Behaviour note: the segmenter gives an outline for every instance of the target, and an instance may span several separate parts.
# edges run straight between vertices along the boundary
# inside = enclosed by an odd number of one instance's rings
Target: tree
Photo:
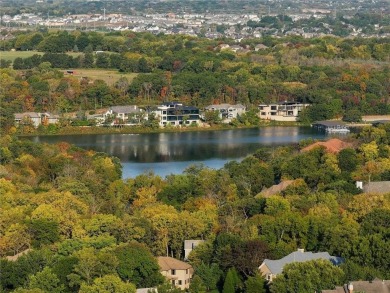
[[[60,239],[59,230],[59,224],[54,221],[46,219],[32,219],[28,224],[28,230],[32,237],[32,245],[35,247],[39,247],[56,242]]]
[[[149,287],[153,287],[162,283],[163,278],[156,260],[145,245],[135,242],[131,242],[117,247],[114,252],[119,262],[117,269],[117,272],[123,281],[132,282],[138,288]]]
[[[195,275],[192,279],[189,287],[189,291],[191,292],[202,293],[206,293],[206,287],[203,283],[201,278],[200,277]]]
[[[246,281],[245,284],[245,292],[248,293],[266,293],[266,286],[264,277],[263,277],[258,274],[257,275],[249,277]]]
[[[205,112],[204,115],[205,122],[212,124],[217,124],[221,123],[222,119],[221,120],[219,111],[215,110],[209,110]]]
[[[118,263],[118,261],[113,253],[106,251],[102,250],[98,252],[92,247],[86,247],[74,253],[78,260],[73,269],[73,273],[68,276],[69,281],[71,286],[76,287],[80,285],[84,282],[90,286],[96,277],[101,277],[106,274],[110,274],[115,273]]]
[[[346,111],[342,119],[343,121],[350,122],[360,122],[362,119],[362,115],[360,111],[361,110],[355,109],[351,109]]]
[[[79,293],[136,293],[136,288],[134,284],[122,281],[118,276],[114,275],[106,275],[95,279],[92,285],[88,285],[85,283],[82,284],[80,288]]]
[[[222,293],[233,293],[237,292],[237,291],[241,285],[241,281],[237,272],[234,268],[230,268],[227,273],[223,287],[223,289]]]
[[[42,271],[30,276],[29,279],[28,288],[32,289],[37,288],[38,288],[48,293],[51,292],[55,293],[59,293],[64,291],[64,286],[60,284],[60,282],[57,276],[53,273],[51,269],[47,267],[45,267]]]
[[[338,155],[338,165],[341,170],[341,171],[348,172],[352,172],[356,170],[358,162],[357,155],[355,150],[351,148],[347,148],[342,150],[341,150]]]
[[[195,276],[199,277],[204,285],[208,291],[217,289],[217,284],[221,277],[222,273],[217,264],[213,263],[214,264],[209,265],[202,263],[196,267],[195,270]]]
[[[272,293],[286,292],[293,293],[299,293],[320,292],[327,289],[333,289],[337,285],[341,285],[343,280],[344,274],[340,268],[335,266],[328,260],[318,259],[320,260],[315,260],[303,262],[297,262],[285,265],[282,273],[275,278],[272,283],[270,288]]]

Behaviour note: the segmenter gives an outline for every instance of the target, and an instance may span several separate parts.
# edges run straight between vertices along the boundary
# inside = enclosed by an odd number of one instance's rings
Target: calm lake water
[[[274,146],[292,144],[308,138],[322,139],[327,135],[308,127],[266,127],[255,129],[241,129],[217,131],[204,131],[146,134],[121,134],[87,135],[38,136],[30,138],[36,142],[56,143],[64,141],[80,147],[110,154],[119,158],[123,165],[123,178],[134,177],[142,173],[150,171],[163,177],[170,174],[179,174],[190,165],[201,163],[210,168],[219,169],[230,160],[240,160],[263,146]]]

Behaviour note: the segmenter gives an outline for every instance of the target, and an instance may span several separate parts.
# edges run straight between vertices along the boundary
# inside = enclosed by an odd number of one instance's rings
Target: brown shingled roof
[[[307,151],[309,151],[317,147],[318,147],[322,146],[326,148],[327,151],[333,153],[337,153],[341,151],[343,149],[350,147],[352,147],[352,144],[348,143],[336,138],[332,138],[327,141],[323,142],[317,142],[310,145],[306,147],[301,150],[302,152]]]
[[[175,270],[181,270],[192,269],[192,267],[191,265],[187,263],[176,259],[171,257],[157,257],[158,263],[162,271],[166,271],[174,269]]]

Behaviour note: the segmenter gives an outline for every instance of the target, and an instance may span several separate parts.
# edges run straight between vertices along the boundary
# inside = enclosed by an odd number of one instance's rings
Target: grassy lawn
[[[33,51],[0,51],[0,59],[10,60],[13,62],[17,57],[25,58],[33,56],[35,54],[41,55],[45,54],[43,52]],[[66,54],[68,54],[72,56],[77,56],[83,53],[74,52],[70,52]]]
[[[88,77],[89,79],[96,80],[98,79],[103,80],[109,85],[112,85],[122,77],[126,77],[130,83],[137,75],[137,73],[120,73],[116,70],[102,69],[74,69],[73,76],[80,77]],[[66,70],[64,70],[65,74],[66,76]]]
[[[112,85],[122,77],[126,77],[130,82],[138,75],[135,73],[130,73],[120,74],[117,70],[105,69],[78,69],[68,68],[74,70],[73,76],[80,77],[87,77],[92,80],[100,79],[105,81],[107,84]],[[30,57],[35,54],[41,55],[45,54],[43,52],[33,51],[0,51],[0,59],[10,60],[13,62],[17,57],[25,58]],[[71,52],[66,53],[72,56],[77,56],[83,53]],[[67,70],[61,70],[66,74],[67,74]]]

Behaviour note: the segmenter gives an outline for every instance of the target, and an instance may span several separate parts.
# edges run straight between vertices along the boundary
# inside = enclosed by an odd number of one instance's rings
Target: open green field
[[[9,60],[13,62],[17,57],[25,58],[33,56],[35,54],[41,55],[45,54],[43,52],[33,51],[0,51],[0,59],[2,59]],[[66,54],[68,54],[72,56],[78,56],[83,53],[74,52],[70,52]]]
[[[118,81],[121,77],[126,77],[130,83],[137,75],[137,73],[121,73],[116,70],[102,69],[74,69],[72,75],[78,77],[86,77],[92,80],[96,80],[98,79],[103,80],[109,85],[111,85]],[[64,70],[65,75],[67,74],[67,70]]]

